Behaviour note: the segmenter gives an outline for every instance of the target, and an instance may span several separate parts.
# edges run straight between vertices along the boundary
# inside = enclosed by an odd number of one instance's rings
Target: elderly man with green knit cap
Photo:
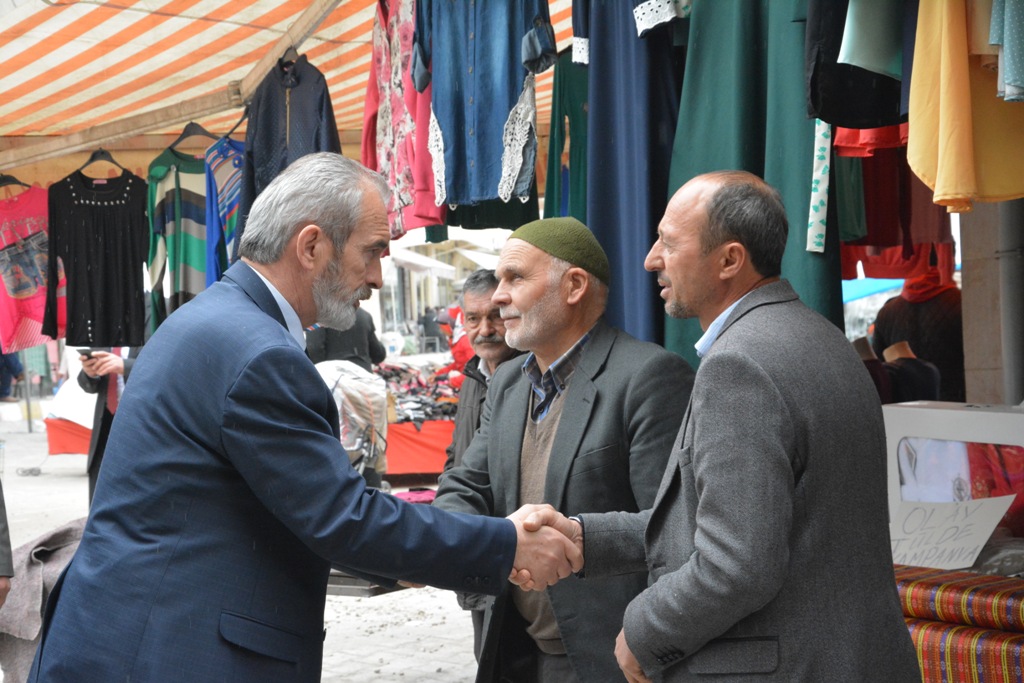
[[[499,307],[509,346],[528,352],[522,358],[502,365],[491,380],[480,426],[460,465],[442,475],[434,504],[445,509],[504,517],[526,503],[548,503],[564,513],[620,511],[636,512],[652,506],[692,387],[693,371],[680,357],[609,326],[602,320],[609,289],[614,283],[605,251],[587,227],[573,218],[551,218],[528,223],[513,232],[502,250],[496,272],[499,283],[492,300]],[[493,604],[487,625],[477,681],[567,682],[616,680],[622,677],[612,652],[627,603],[647,586],[647,573],[639,572],[595,580],[565,579],[545,592],[525,593],[511,585]]]

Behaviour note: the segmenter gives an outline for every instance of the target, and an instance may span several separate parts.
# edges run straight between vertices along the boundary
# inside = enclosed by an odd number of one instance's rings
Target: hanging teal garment
[[[588,71],[585,65],[573,63],[571,50],[567,49],[560,55],[554,71],[551,120],[545,190],[545,217],[566,215],[561,208],[565,205],[565,193],[568,192],[568,214],[587,224],[586,205],[588,126]],[[567,138],[568,132],[569,154],[569,183],[564,185],[561,171],[563,154]]]
[[[824,253],[806,252],[806,228],[811,189],[814,121],[807,118],[804,76],[805,3],[800,0],[739,0],[732,2],[694,3],[690,21],[689,44],[669,184],[671,194],[696,175],[721,169],[741,169],[757,174],[778,189],[786,206],[790,228],[781,270],[805,303],[842,327],[843,323],[838,241],[833,204],[830,198]],[[665,346],[685,357],[695,368],[698,362],[693,346],[703,333],[697,320],[666,319]]]

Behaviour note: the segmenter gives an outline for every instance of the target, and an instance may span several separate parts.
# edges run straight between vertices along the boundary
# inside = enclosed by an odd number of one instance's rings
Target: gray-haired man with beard
[[[114,419],[90,515],[77,553],[51,596],[30,681],[225,681],[313,683],[320,680],[326,585],[330,566],[389,584],[395,580],[489,593],[500,592],[513,567],[530,567],[546,576],[545,586],[580,567],[580,553],[559,532],[524,533],[520,521],[451,514],[368,490],[340,446],[338,413],[333,396],[304,352],[302,329],[316,321],[339,328],[351,324],[358,301],[382,284],[380,257],[389,244],[384,181],[355,162],[327,153],[303,157],[280,174],[255,201],[240,248],[241,259],[214,285],[168,317],[141,352]]]

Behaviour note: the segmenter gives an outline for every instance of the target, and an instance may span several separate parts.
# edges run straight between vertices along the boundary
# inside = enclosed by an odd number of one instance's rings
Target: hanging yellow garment
[[[908,161],[914,173],[933,190],[935,202],[954,212],[971,211],[973,201],[1003,201],[1024,197],[1024,105],[1005,102],[996,96],[996,74],[982,66],[979,56],[969,56],[966,0],[945,0],[941,2],[921,2],[918,16],[909,107]]]

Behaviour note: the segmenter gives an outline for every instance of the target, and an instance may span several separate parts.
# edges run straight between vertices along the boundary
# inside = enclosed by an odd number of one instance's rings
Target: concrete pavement
[[[322,681],[326,683],[410,681],[425,683],[460,683],[474,681],[476,665],[472,652],[472,628],[469,615],[459,608],[452,593],[430,588],[405,590],[369,598],[328,596],[325,617],[326,635]],[[84,455],[49,455],[44,424],[34,419],[30,434],[22,404],[1,404],[0,409],[0,439],[3,443],[0,470],[13,546],[17,547],[52,529],[87,514],[87,481]],[[45,414],[45,401],[40,412],[33,414]]]

